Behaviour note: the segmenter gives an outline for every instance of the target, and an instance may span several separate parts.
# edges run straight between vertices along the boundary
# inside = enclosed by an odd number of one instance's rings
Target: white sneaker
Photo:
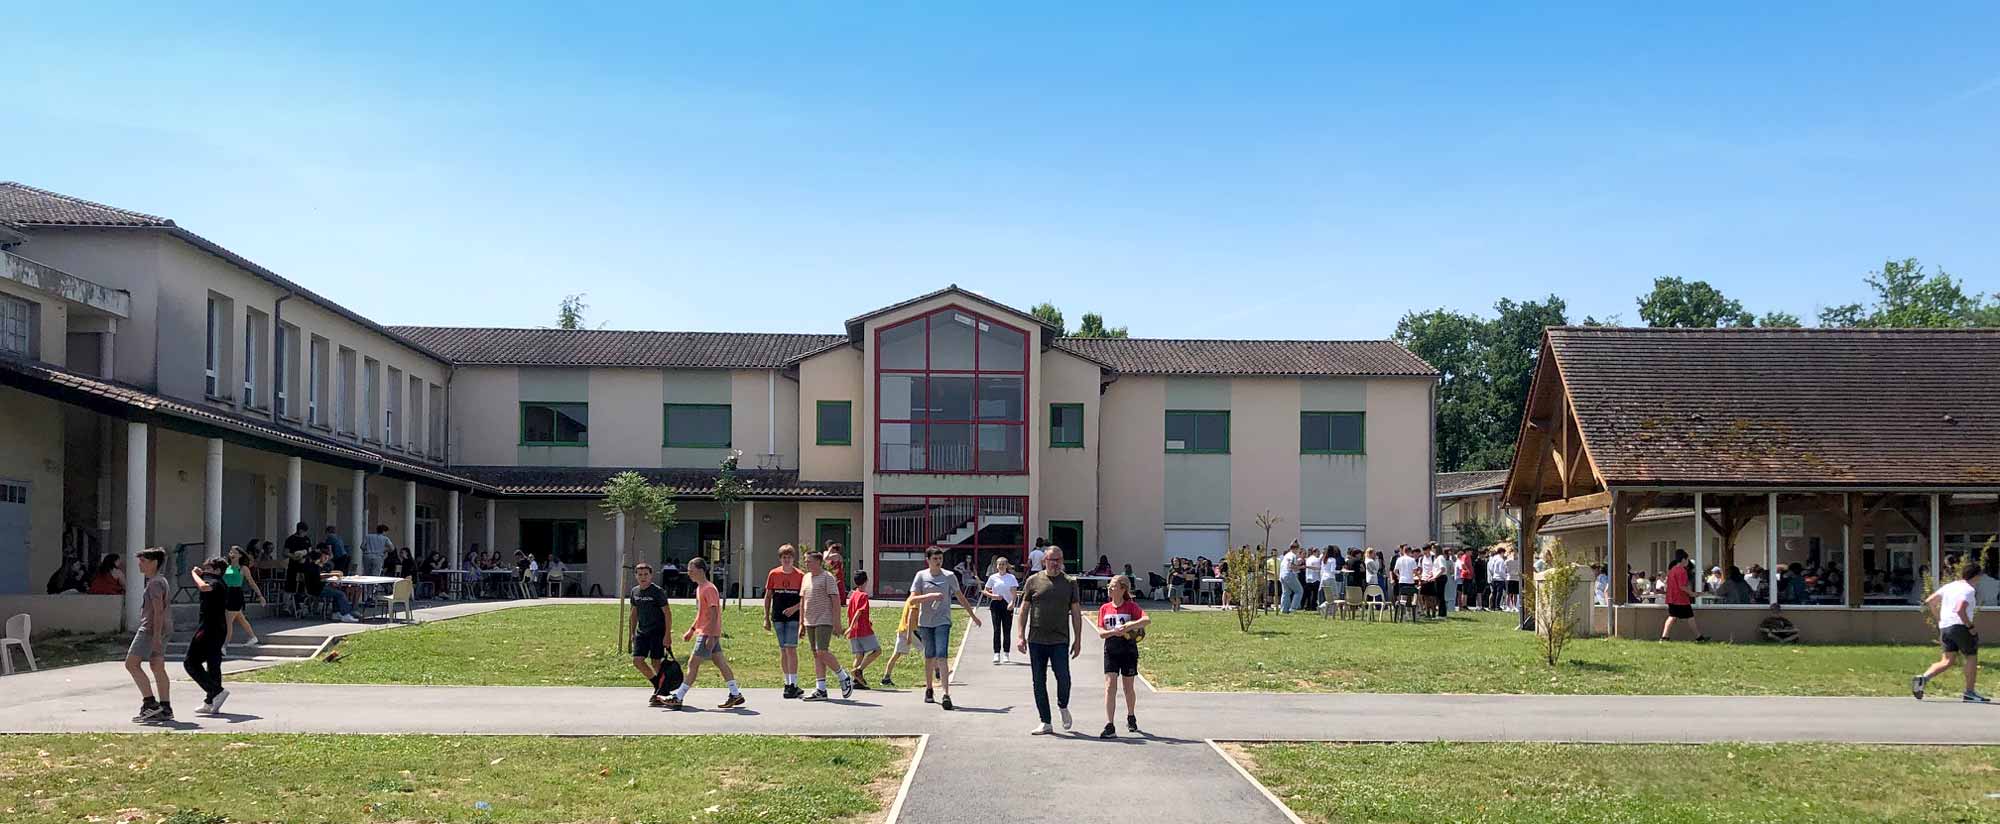
[[[1041,723],[1030,731],[1030,735],[1050,735],[1054,732],[1051,725],[1047,723]]]
[[[1073,729],[1073,720],[1070,710],[1066,707],[1059,708],[1063,730],[1067,731]]]
[[[261,644],[258,638],[252,635],[247,641],[240,644],[240,646],[251,647]]]
[[[204,702],[201,706],[196,709],[195,714],[202,716],[212,715],[214,712],[214,708],[212,704],[208,702]]]
[[[207,713],[213,715],[220,714],[222,707],[229,696],[229,691],[226,689],[221,689],[205,706],[207,709]]]
[[[359,619],[350,614],[342,614],[336,616],[336,621],[344,623],[357,623]]]
[[[997,665],[1001,663],[1001,653],[994,653],[992,659],[992,664]]]
[[[1001,659],[1003,663],[1011,664],[1011,653],[1007,653],[1003,652]]]

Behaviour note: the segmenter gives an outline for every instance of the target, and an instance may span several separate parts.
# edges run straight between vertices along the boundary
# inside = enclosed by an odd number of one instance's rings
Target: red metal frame
[[[978,535],[975,531],[973,544],[946,548],[972,550],[976,559],[981,551],[999,551],[1018,550],[1018,555],[1009,555],[1017,569],[1024,568],[1029,548],[1034,539],[1031,495],[944,495],[876,494],[871,502],[869,530],[870,542],[871,596],[896,597],[882,589],[887,577],[881,574],[881,554],[883,550],[881,522],[881,507],[884,498],[924,498],[926,512],[937,502],[961,500],[998,499],[1019,502],[1021,522],[1021,543],[1017,545],[984,545],[977,543]],[[891,551],[924,551],[935,544],[910,545],[906,544],[896,544],[885,547]],[[976,502],[973,508],[975,519],[979,512]]]
[[[874,331],[871,380],[874,394],[871,470],[880,474],[1003,475],[1029,475],[1034,451],[1029,423],[1032,417],[1031,363],[1040,341],[1027,330],[956,304],[950,304],[898,322],[879,327]],[[925,349],[923,369],[888,369],[885,373],[921,376],[925,378],[925,408],[930,409],[930,386],[928,378],[934,375],[971,377],[973,384],[972,403],[976,417],[979,397],[978,379],[983,376],[1019,376],[1022,382],[1021,418],[1006,420],[967,420],[922,418],[886,419],[882,417],[881,379],[883,375],[881,337],[885,331],[918,322],[924,323]],[[980,337],[975,327],[973,338],[973,368],[969,370],[943,370],[931,368],[931,317],[950,312],[968,314],[976,319],[1020,334],[1023,340],[1021,369],[1017,370],[984,369],[980,367]],[[926,426],[923,442],[924,469],[884,470],[881,459],[881,426],[885,424],[920,424]],[[929,458],[930,425],[971,425],[972,469],[935,470]],[[1010,426],[1018,430],[1022,451],[1019,469],[985,470],[979,468],[979,430],[980,426]]]

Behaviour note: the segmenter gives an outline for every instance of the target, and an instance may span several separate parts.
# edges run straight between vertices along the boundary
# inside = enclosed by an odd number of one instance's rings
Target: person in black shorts
[[[189,643],[184,660],[184,667],[191,678],[205,691],[205,701],[197,711],[198,716],[218,714],[229,693],[222,686],[222,659],[227,630],[227,591],[222,577],[230,564],[221,558],[214,558],[190,571],[191,578],[199,591],[199,625]]]
[[[680,684],[664,685],[660,677],[664,669],[659,664],[667,658],[666,639],[672,627],[671,608],[664,590],[654,582],[652,567],[642,560],[633,567],[637,583],[632,592],[633,611],[630,620],[631,653],[633,665],[655,688],[647,703],[653,707],[664,706],[666,694]]]
[[[1136,718],[1136,683],[1139,656],[1138,643],[1151,620],[1131,597],[1131,581],[1123,575],[1113,577],[1108,586],[1108,599],[1100,608],[1098,616],[1098,633],[1104,644],[1103,665],[1105,676],[1105,705],[1107,722],[1099,738],[1116,738],[1115,714],[1121,678],[1128,712],[1127,719],[1128,732],[1139,733]]]

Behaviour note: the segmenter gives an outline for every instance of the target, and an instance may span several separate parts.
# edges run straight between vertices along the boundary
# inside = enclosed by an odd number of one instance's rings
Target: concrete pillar
[[[128,421],[126,457],[125,550],[127,583],[124,602],[127,629],[136,628],[139,621],[144,590],[144,582],[140,575],[138,553],[146,547],[146,521],[148,513],[148,424]]]
[[[303,462],[301,457],[289,457],[287,463],[285,509],[286,517],[280,532],[288,536],[295,531],[296,526],[302,519],[302,486]]]
[[[494,547],[496,538],[497,508],[495,499],[489,498],[485,500],[484,534],[482,547],[483,551],[492,551]]]
[[[1704,493],[1697,491],[1693,497],[1693,538],[1694,544],[1690,551],[1690,555],[1695,561],[1696,573],[1692,582],[1697,592],[1704,591],[1704,579],[1710,567],[1707,555],[1704,537],[1706,528],[1705,521],[1705,508]]]
[[[115,380],[115,319],[107,320],[108,328],[98,335],[99,361],[100,365],[99,372],[101,378],[108,380]]]
[[[360,542],[367,533],[368,529],[365,510],[367,470],[357,469],[352,471],[350,479],[352,508],[348,528],[348,533],[345,538],[349,551],[349,574],[358,569],[361,555]]]
[[[446,548],[444,554],[449,558],[456,558],[460,555],[462,543],[460,505],[460,493],[456,490],[450,490],[448,494],[446,529]]]
[[[740,560],[741,571],[737,572],[740,580],[748,580],[747,573],[755,566],[754,553],[756,544],[754,536],[756,521],[755,501],[746,501],[742,504],[744,508],[743,555]],[[799,562],[803,567],[802,556]]]
[[[399,547],[414,547],[416,540],[416,520],[417,488],[416,481],[404,481],[404,487],[401,540],[398,544]]]
[[[219,438],[208,438],[207,443],[204,504],[204,538],[206,549],[204,559],[222,556],[222,529],[224,442]]]

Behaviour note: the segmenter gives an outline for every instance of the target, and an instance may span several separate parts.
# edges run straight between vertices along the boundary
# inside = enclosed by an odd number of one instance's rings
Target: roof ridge
[[[105,210],[151,221],[166,226],[178,225],[171,219],[160,216],[114,206],[34,186],[16,181],[0,181],[0,186],[9,186],[38,194],[63,200],[76,204]]]

